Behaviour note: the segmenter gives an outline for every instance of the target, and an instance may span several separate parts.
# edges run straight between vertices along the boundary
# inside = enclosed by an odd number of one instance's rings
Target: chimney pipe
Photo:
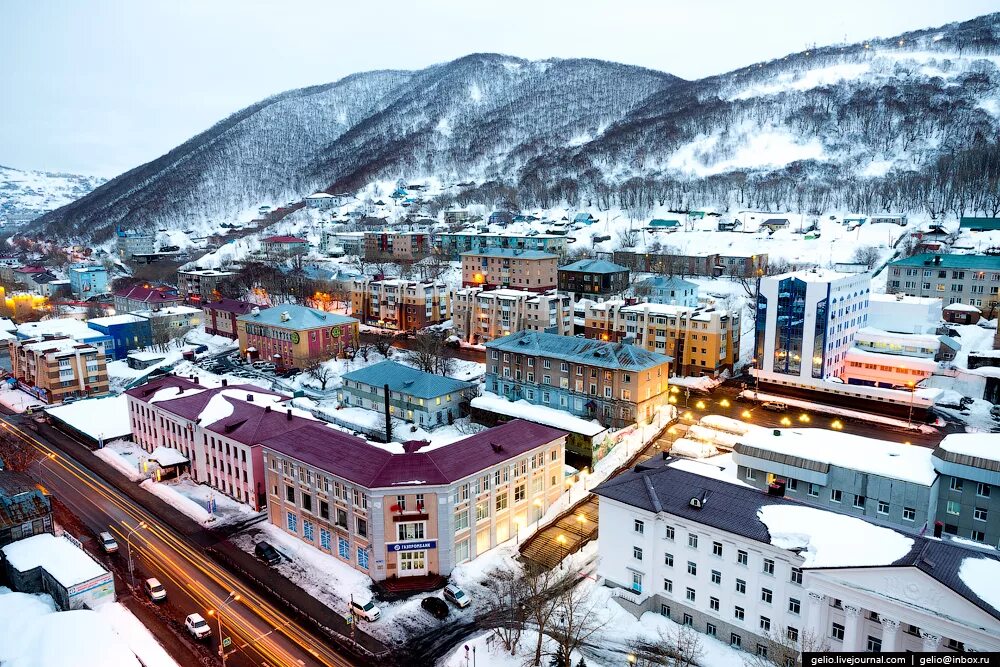
[[[253,394],[248,393],[247,396],[247,402],[253,402]]]
[[[287,411],[287,421],[292,421],[292,416],[293,418],[292,412],[293,411],[289,408]]]
[[[224,377],[221,381],[221,385],[222,387],[226,387],[228,384],[228,380],[225,378]]]
[[[383,386],[384,394],[385,417],[386,425],[386,441],[387,443],[392,441],[392,417],[391,413],[390,396],[391,393],[388,382]]]
[[[265,407],[265,411],[266,413],[270,413],[272,411],[272,407],[269,405]]]

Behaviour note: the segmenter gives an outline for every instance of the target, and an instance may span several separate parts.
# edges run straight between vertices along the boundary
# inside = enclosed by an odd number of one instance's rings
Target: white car
[[[465,608],[471,604],[471,599],[458,585],[450,584],[445,587],[443,592],[444,598],[460,608]]]
[[[103,548],[106,553],[114,553],[118,551],[118,545],[114,537],[108,532],[101,532],[99,535]]]
[[[185,620],[185,626],[187,630],[195,639],[200,640],[207,638],[211,636],[211,628],[202,616],[198,613],[194,613],[187,616]]]
[[[360,617],[370,622],[377,621],[380,617],[380,610],[371,600],[366,603],[360,603],[353,600],[350,602],[351,610],[356,617]]]
[[[157,602],[165,600],[167,596],[166,590],[156,578],[148,578],[144,584],[144,589],[147,595],[152,601]]]

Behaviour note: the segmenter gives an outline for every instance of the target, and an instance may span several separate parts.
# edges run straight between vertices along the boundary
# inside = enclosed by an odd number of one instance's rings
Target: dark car
[[[255,547],[255,556],[269,565],[274,565],[280,563],[282,558],[276,549],[266,541],[262,541],[257,543]]]
[[[291,368],[287,368],[275,374],[279,377],[286,378],[290,378],[301,373],[303,370],[297,367],[293,367]]]
[[[444,619],[448,616],[449,612],[447,604],[442,599],[435,597],[426,597],[421,602],[422,608],[433,616],[438,619]]]

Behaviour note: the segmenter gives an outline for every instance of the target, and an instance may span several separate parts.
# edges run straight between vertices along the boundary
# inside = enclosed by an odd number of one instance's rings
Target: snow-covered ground
[[[66,667],[72,665],[108,667],[178,667],[176,663],[142,624],[128,609],[117,603],[108,603],[95,610],[58,611],[51,596],[17,593],[0,586],[0,665],[15,667]]]
[[[0,403],[15,412],[22,413],[29,408],[34,408],[46,405],[45,403],[25,392],[15,388],[11,388],[5,383],[0,383]]]

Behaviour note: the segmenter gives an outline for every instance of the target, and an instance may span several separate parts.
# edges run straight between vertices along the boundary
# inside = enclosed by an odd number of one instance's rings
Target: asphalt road
[[[93,473],[74,456],[53,445],[36,432],[30,419],[0,414],[0,427],[25,446],[37,449],[43,456],[31,472],[95,534],[106,529],[116,536],[121,550],[111,558],[128,559],[129,545],[136,565],[135,582],[139,587],[147,576],[156,576],[168,591],[168,600],[159,614],[181,642],[184,616],[194,612],[200,613],[211,623],[213,636],[203,653],[210,662],[219,649],[218,616],[208,614],[222,608],[223,636],[233,639],[227,655],[227,664],[242,667],[256,665],[263,667],[310,665],[339,667],[355,664],[332,649],[326,643],[259,595],[205,555],[197,544],[176,532]],[[116,586],[128,586],[128,581],[117,581]],[[240,598],[226,603],[232,594]]]

